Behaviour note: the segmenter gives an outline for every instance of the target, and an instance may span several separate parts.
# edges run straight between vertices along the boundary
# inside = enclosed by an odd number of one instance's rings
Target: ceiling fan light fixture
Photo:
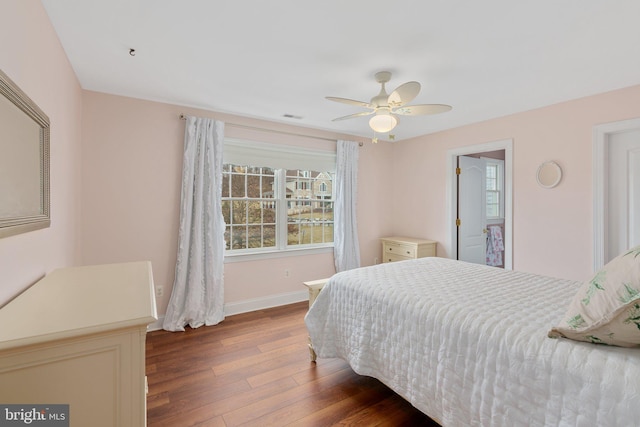
[[[398,122],[396,118],[388,113],[384,112],[375,115],[370,119],[369,124],[374,131],[378,133],[386,133],[394,129]]]
[[[421,87],[420,83],[411,80],[399,86],[389,95],[386,91],[385,84],[391,79],[391,73],[387,71],[382,71],[375,74],[376,81],[381,85],[380,92],[368,102],[336,97],[326,97],[326,99],[333,101],[365,108],[370,110],[332,119],[336,121],[373,115],[369,121],[370,128],[376,133],[389,133],[398,125],[400,116],[413,116],[437,114],[450,111],[453,107],[442,104],[429,104],[407,105],[417,97]]]

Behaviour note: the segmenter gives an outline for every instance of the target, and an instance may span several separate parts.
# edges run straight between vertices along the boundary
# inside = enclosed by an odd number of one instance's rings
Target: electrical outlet
[[[379,260],[376,256],[376,258],[374,258],[374,263],[375,265],[379,264]]]
[[[285,269],[284,275],[285,273],[285,278],[289,278],[290,276],[290,271],[289,269]]]
[[[163,287],[161,286],[157,286],[156,289],[156,296],[158,297],[162,297],[163,295]]]

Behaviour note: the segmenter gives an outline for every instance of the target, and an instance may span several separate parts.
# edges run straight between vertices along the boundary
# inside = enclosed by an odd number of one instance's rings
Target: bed
[[[348,362],[356,373],[377,378],[420,410],[443,426],[623,426],[640,425],[640,349],[615,347],[547,337],[547,333],[565,313],[567,307],[582,283],[438,258],[423,258],[415,260],[375,265],[336,274],[327,283],[305,317],[313,347],[319,358],[341,358]]]

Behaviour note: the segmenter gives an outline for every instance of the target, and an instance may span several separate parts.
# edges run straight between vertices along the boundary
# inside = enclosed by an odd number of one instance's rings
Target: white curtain
[[[223,263],[225,246],[224,239],[224,222],[221,206],[222,166],[224,122],[203,118],[187,117],[185,136],[180,215],[179,242],[173,289],[163,324],[164,329],[170,331],[183,331],[186,324],[194,328],[204,325],[215,325],[224,319]]]
[[[358,241],[356,212],[358,164],[359,148],[357,142],[337,140],[337,149],[334,212],[334,255],[336,271],[339,272],[359,267],[360,263],[359,245]]]

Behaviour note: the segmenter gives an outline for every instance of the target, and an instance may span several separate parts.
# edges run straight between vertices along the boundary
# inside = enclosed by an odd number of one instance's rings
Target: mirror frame
[[[37,215],[0,217],[0,238],[49,227],[50,222],[50,122],[48,117],[13,81],[0,69],[0,93],[40,127],[38,144],[40,148],[39,153],[40,175],[39,179],[40,185],[40,211]]]

